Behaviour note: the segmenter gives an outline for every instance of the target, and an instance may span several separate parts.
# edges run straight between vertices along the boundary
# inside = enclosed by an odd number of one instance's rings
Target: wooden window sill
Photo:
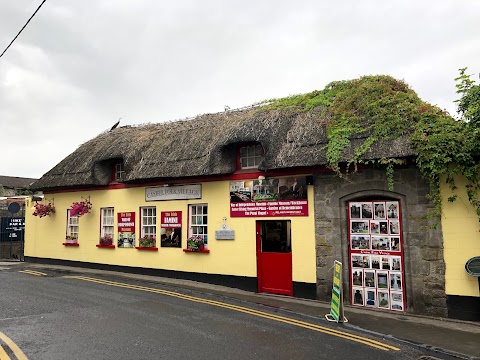
[[[77,243],[63,243],[64,246],[72,246],[77,247],[80,245]]]
[[[115,248],[115,245],[111,244],[113,245],[108,245],[96,244],[96,247],[101,248]]]

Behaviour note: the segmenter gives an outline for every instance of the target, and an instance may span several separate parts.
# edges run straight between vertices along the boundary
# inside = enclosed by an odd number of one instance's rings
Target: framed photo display
[[[386,200],[374,200],[370,201],[356,201],[348,203],[348,229],[351,300],[352,305],[362,306],[387,310],[405,312],[405,293],[402,222],[400,203],[396,201]]]

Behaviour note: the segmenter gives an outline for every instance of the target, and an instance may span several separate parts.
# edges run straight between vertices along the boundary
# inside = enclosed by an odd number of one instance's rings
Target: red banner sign
[[[182,212],[180,211],[171,211],[169,212],[161,212],[161,228],[181,228],[182,226]]]
[[[135,212],[122,212],[117,214],[117,222],[118,232],[129,232],[134,233],[135,231]]]
[[[231,217],[259,217],[282,216],[308,216],[308,200],[279,200],[277,201],[259,202],[231,203],[230,214]]]

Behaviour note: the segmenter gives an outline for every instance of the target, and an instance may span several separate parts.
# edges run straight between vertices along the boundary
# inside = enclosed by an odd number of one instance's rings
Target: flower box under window
[[[113,248],[114,250],[115,246],[115,245],[112,244],[110,245],[96,244],[96,247],[101,248]]]
[[[78,247],[79,245],[79,243],[77,242],[66,242],[62,244],[65,246],[69,246]]]
[[[208,253],[211,251],[208,249],[195,250],[189,249],[183,249],[184,252],[189,253]]]
[[[134,247],[138,250],[143,250],[158,251],[158,247],[150,247],[140,246],[138,247]]]

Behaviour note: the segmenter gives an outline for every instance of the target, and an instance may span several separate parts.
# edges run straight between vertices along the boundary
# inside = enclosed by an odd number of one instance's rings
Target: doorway
[[[266,220],[256,222],[257,254],[257,267],[258,291],[293,296],[292,265],[291,220]]]

